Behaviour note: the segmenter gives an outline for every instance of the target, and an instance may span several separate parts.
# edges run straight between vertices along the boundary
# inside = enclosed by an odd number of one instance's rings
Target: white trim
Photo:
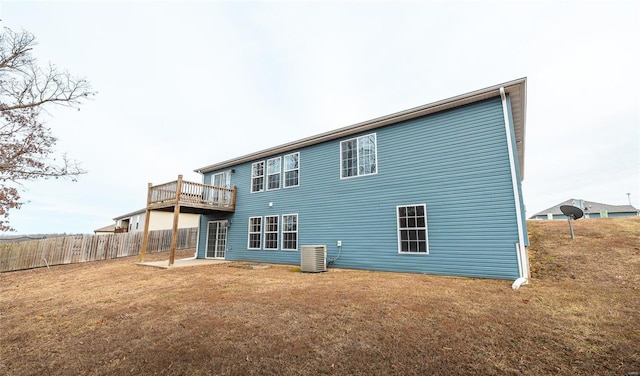
[[[247,249],[250,250],[261,250],[263,245],[262,241],[263,221],[263,217],[261,216],[253,216],[248,218],[248,230],[247,245]],[[256,218],[260,219],[260,233],[259,231],[260,238],[260,245],[258,248],[252,247],[250,246],[251,242],[251,234],[255,234],[255,232],[251,232],[251,220]]]
[[[282,158],[281,156],[271,158],[267,159],[265,163],[265,183],[264,187],[265,191],[271,191],[281,189],[282,185]],[[269,162],[277,159],[278,170],[277,174],[278,178],[278,188],[269,188],[269,175],[276,175],[276,173],[269,173]]]
[[[208,251],[209,235],[209,229],[210,223],[213,221],[207,221],[206,231],[205,236],[205,244],[204,253],[203,255],[204,259],[208,259],[211,258],[207,256]]]
[[[397,234],[397,238],[398,254],[409,255],[429,255],[430,251],[429,246],[428,225],[427,210],[425,202],[420,204],[415,204],[397,205],[395,210],[396,222]],[[416,207],[422,206],[424,210],[425,227],[424,225],[425,234],[426,252],[416,252],[402,251],[401,244],[401,235],[400,233],[401,229],[399,221],[399,208]],[[423,229],[421,228],[415,228],[418,229]]]
[[[255,162],[251,164],[250,183],[250,192],[253,193],[257,193],[265,191],[266,185],[266,163],[263,159],[262,161]],[[254,177],[253,173],[254,171],[254,165],[259,164],[263,162],[263,174],[262,176],[263,180],[262,189],[260,190],[254,191],[253,188],[253,179],[257,178],[261,176],[256,176]]]
[[[377,175],[379,170],[378,151],[377,138],[377,134],[378,133],[374,132],[363,135],[346,139],[340,140],[339,143],[340,154],[339,155],[339,165],[340,167],[339,172],[340,176],[340,180],[347,179],[355,178],[364,176]],[[361,175],[359,172],[359,140],[368,136],[373,136],[374,140],[375,151],[374,155],[375,161],[375,172]],[[343,176],[342,155],[343,157],[342,148],[342,143],[354,140],[356,141],[356,175],[350,176]]]
[[[210,185],[230,189],[231,187],[231,174],[232,174],[230,169],[210,175]],[[230,200],[231,196],[231,192],[227,191],[225,192],[217,190],[213,190],[208,198],[208,199],[216,201],[222,197],[226,200]],[[216,177],[220,177],[221,183],[220,185],[216,185]]]
[[[519,276],[528,279],[529,275],[529,268],[526,249],[524,240],[521,208],[520,204],[521,200],[519,195],[517,178],[511,134],[511,128],[509,120],[508,107],[506,101],[506,96],[504,87],[500,87],[500,96],[501,96],[507,143],[513,190],[518,231],[518,239],[519,243],[516,246],[519,271]]]
[[[200,232],[201,224],[203,216],[201,214],[198,220],[198,223],[196,239],[196,245],[195,256],[194,256],[197,260],[198,256],[198,252],[200,244]],[[206,246],[205,249],[204,256],[206,256]]]
[[[298,238],[299,230],[299,217],[298,213],[292,213],[288,214],[282,214],[281,228],[281,232],[280,249],[284,251],[296,251],[298,250],[299,242],[299,236]],[[296,227],[295,231],[296,237],[296,246],[294,249],[288,248],[284,248],[284,240],[285,242],[284,235],[285,233],[284,228],[285,230],[284,223],[284,217],[286,216],[295,216],[296,220]],[[293,233],[295,232],[289,231],[285,232],[288,233]]]
[[[203,174],[212,171],[234,166],[273,155],[284,153],[309,146],[339,139],[381,128],[385,126],[466,105],[472,103],[499,96],[499,90],[502,86],[511,96],[512,108],[514,112],[514,126],[516,130],[517,144],[521,158],[519,159],[521,176],[524,176],[524,144],[526,101],[526,77],[518,79],[442,100],[369,120],[299,140],[280,145],[200,168],[193,171]]]
[[[283,184],[282,188],[291,188],[300,186],[300,177],[301,163],[300,152],[293,152],[295,153],[290,153],[283,156],[283,169],[282,173],[283,177]],[[296,155],[297,153],[297,159],[298,167],[295,169],[287,170],[286,167],[286,162],[285,160],[287,156]],[[297,180],[297,184],[288,186],[286,184],[286,172],[288,172],[289,171],[297,171],[298,173]]]
[[[273,251],[275,250],[279,250],[280,241],[279,237],[280,227],[279,219],[279,215],[266,215],[268,216],[264,216],[263,229],[263,235],[264,233],[263,240],[262,249],[265,250]],[[277,220],[277,224],[278,228],[275,232],[271,231],[268,232],[270,234],[276,233],[276,247],[274,248],[266,248],[267,243],[267,227],[268,225],[267,218],[276,218]]]
[[[230,187],[231,189],[231,170],[229,169],[230,170],[225,170],[211,175],[210,185],[216,186],[215,181],[216,176],[221,176],[225,177],[223,184],[221,187],[229,189]]]

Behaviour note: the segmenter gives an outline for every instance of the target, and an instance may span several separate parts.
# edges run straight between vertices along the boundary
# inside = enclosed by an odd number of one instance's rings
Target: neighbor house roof
[[[560,209],[560,206],[565,205],[576,205],[576,203],[582,201],[583,207],[581,209],[587,214],[592,214],[599,213],[606,210],[609,213],[637,213],[639,210],[631,205],[613,205],[575,199],[569,199],[554,206],[539,212],[531,216],[530,219],[543,215],[546,215],[550,213],[554,215],[563,215]]]
[[[142,209],[140,209],[136,211],[125,214],[117,217],[113,218],[115,221],[123,219],[132,217],[136,215],[142,214],[146,212],[146,208]]]
[[[377,118],[341,128],[314,136],[291,142],[197,169],[195,171],[201,174],[234,166],[240,164],[320,143],[333,140],[400,122],[458,107],[487,99],[500,96],[500,89],[503,88],[510,98],[519,164],[522,180],[524,176],[524,163],[526,107],[526,77],[435,102]]]
[[[115,224],[112,224],[95,230],[94,229],[94,233],[105,232],[111,232],[111,233],[115,232]]]

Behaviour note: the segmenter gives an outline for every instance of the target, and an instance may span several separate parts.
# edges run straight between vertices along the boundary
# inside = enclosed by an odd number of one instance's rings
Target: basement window
[[[398,242],[398,253],[421,254],[429,254],[428,244],[427,225],[426,204],[419,204],[417,205],[397,206],[397,220]]]
[[[279,220],[279,216],[264,216],[265,223],[264,234],[264,250],[278,250],[278,242],[279,226],[278,224]]]
[[[298,250],[298,214],[287,214],[282,216],[282,250]]]
[[[262,231],[262,217],[249,217],[248,242],[248,249],[261,249]]]

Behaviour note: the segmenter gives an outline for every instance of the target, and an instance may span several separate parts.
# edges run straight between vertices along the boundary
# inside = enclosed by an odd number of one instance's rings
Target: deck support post
[[[145,218],[144,233],[141,251],[140,254],[140,262],[144,262],[144,259],[147,248],[148,242],[148,237],[150,218],[150,211],[149,207],[151,202],[152,183],[148,183],[148,187],[147,202]]]
[[[231,207],[234,208],[235,208],[236,200],[237,189],[236,186],[233,186],[232,190],[232,194]]]
[[[172,235],[170,253],[169,266],[173,266],[175,259],[175,252],[177,247],[178,229],[178,224],[180,213],[180,203],[182,188],[182,182],[183,176],[179,174],[176,187],[176,202],[174,208],[173,224],[172,231]]]

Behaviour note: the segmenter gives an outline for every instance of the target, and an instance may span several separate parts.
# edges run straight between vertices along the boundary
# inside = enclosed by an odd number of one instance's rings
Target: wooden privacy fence
[[[0,244],[0,272],[4,272],[48,266],[102,260],[139,255],[141,251],[141,247],[144,233],[142,231],[114,234],[65,236],[39,240]],[[172,230],[167,230],[149,231],[147,253],[170,251]],[[198,229],[194,228],[179,229],[178,236],[177,249],[195,248]]]

